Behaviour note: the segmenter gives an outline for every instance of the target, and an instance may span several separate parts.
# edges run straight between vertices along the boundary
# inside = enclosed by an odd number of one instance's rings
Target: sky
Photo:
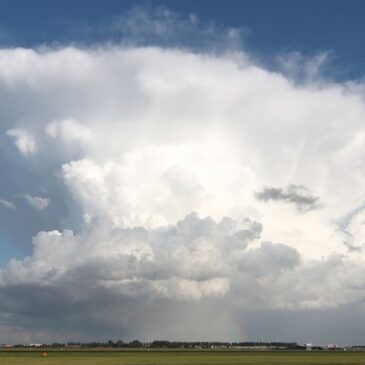
[[[0,13],[0,343],[107,340],[252,340],[312,342],[319,344],[364,344],[365,284],[365,118],[364,51],[360,45],[365,33],[361,16],[365,6],[362,1],[148,1],[1,1]]]

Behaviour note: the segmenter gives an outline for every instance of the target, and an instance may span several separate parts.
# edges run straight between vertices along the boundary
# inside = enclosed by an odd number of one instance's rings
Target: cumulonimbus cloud
[[[341,307],[359,302],[363,295],[362,206],[365,200],[365,176],[362,168],[365,145],[363,122],[365,111],[360,85],[328,83],[299,85],[281,74],[270,71],[250,61],[246,53],[199,54],[185,50],[142,47],[105,46],[97,48],[23,49],[4,49],[0,51],[0,98],[2,145],[1,163],[27,175],[27,180],[9,176],[8,192],[13,195],[20,191],[47,191],[51,219],[33,239],[33,252],[25,258],[14,259],[2,267],[0,276],[1,320],[4,326],[47,327],[53,317],[54,331],[94,331],[103,322],[107,330],[119,325],[124,335],[141,333],[144,306],[157,318],[178,310],[183,319],[183,304],[193,309],[196,327],[205,328],[197,313],[211,313],[224,306],[221,318],[229,318],[225,334],[240,323],[232,317],[240,310],[313,310]],[[48,203],[30,195],[28,202],[41,209]],[[288,204],[266,204],[269,199]],[[350,252],[344,241],[357,248]],[[166,334],[177,330],[173,325]]]

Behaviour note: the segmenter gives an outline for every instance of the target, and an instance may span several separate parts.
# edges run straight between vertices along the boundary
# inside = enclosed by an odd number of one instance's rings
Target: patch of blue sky
[[[25,253],[18,245],[14,244],[10,238],[5,236],[3,233],[0,233],[0,266],[2,266],[9,262],[9,260],[13,258],[17,259],[21,259],[25,257]]]

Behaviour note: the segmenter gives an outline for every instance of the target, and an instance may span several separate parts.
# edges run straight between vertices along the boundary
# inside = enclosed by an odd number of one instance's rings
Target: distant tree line
[[[142,348],[161,349],[165,348],[169,349],[180,348],[187,348],[185,349],[194,348],[238,348],[247,347],[245,348],[255,347],[259,348],[264,347],[282,349],[305,349],[305,347],[299,345],[295,342],[268,342],[256,341],[234,342],[206,341],[179,341],[157,340],[150,342],[143,342],[136,340],[125,342],[121,340],[115,341],[110,340],[105,342],[99,342],[95,341],[91,342],[78,342],[56,343],[49,345],[44,345],[44,346],[56,348],[70,347],[81,348]]]

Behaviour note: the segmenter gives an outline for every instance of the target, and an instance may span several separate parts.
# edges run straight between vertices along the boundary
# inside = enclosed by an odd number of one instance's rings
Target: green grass
[[[288,364],[293,365],[314,365],[365,364],[365,352],[301,352],[273,352],[265,351],[249,352],[227,351],[151,351],[151,352],[139,351],[50,351],[47,357],[42,357],[41,352],[35,351],[0,351],[0,365],[58,365],[243,365],[247,364],[262,365],[284,365]]]

